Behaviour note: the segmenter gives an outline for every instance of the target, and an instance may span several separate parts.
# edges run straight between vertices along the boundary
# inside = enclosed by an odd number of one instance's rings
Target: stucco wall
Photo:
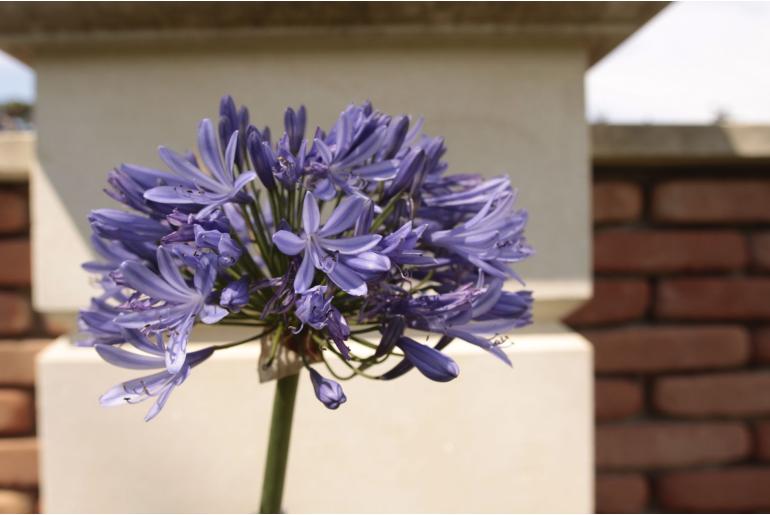
[[[192,148],[198,119],[215,115],[220,94],[229,93],[252,109],[252,117],[260,124],[280,125],[284,105],[307,104],[311,124],[327,125],[348,102],[369,99],[386,112],[424,114],[428,133],[446,136],[449,162],[454,171],[481,171],[491,176],[508,172],[522,192],[520,204],[532,213],[528,234],[538,254],[520,270],[541,293],[540,299],[583,300],[589,295],[588,142],[583,113],[582,79],[586,62],[585,52],[577,48],[498,46],[494,43],[444,46],[427,42],[423,46],[369,45],[359,39],[353,47],[342,39],[319,47],[311,42],[274,47],[213,47],[192,52],[176,47],[152,53],[127,49],[102,53],[95,49],[67,53],[41,52],[37,55],[39,152],[43,172],[34,178],[34,241],[39,252],[34,253],[34,301],[44,311],[71,311],[86,303],[90,294],[85,273],[77,273],[78,265],[89,258],[87,212],[94,207],[110,205],[101,191],[107,170],[122,161],[159,165],[155,150],[160,143],[182,150]],[[541,317],[552,318],[570,308],[568,304],[536,310]]]

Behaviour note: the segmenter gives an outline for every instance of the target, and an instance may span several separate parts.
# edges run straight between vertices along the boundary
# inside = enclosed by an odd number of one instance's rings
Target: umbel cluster
[[[218,124],[206,118],[198,124],[197,153],[178,153],[161,145],[159,154],[168,171],[124,163],[109,172],[107,194],[128,209],[97,209],[90,213],[93,246],[100,258],[83,266],[98,276],[102,291],[79,316],[81,345],[92,346],[106,362],[150,374],[112,387],[100,400],[109,406],[155,399],[145,419],[156,417],[177,385],[216,351],[258,339],[268,339],[269,360],[286,346],[303,360],[319,400],[333,410],[347,400],[338,380],[359,376],[380,380],[394,379],[415,368],[433,381],[450,381],[460,374],[456,362],[440,351],[455,339],[480,347],[510,365],[497,336],[531,322],[532,293],[504,289],[508,278],[520,281],[511,266],[533,254],[523,235],[528,213],[514,207],[516,195],[507,177],[485,179],[477,174],[448,174],[443,139],[422,133],[422,120],[384,114],[368,103],[348,106],[329,129],[307,131],[305,108],[287,109],[281,135],[251,124],[248,110],[226,96],[221,99]],[[188,340],[195,323],[252,326],[255,334],[245,340],[188,351]]]

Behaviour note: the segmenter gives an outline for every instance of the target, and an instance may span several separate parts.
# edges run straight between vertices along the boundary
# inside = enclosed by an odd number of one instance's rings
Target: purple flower
[[[150,375],[127,381],[115,386],[100,397],[100,403],[104,406],[116,406],[126,404],[134,404],[152,398],[157,399],[146,415],[144,421],[149,421],[159,413],[166,403],[174,388],[182,384],[188,376],[191,369],[207,359],[213,354],[214,348],[210,347],[188,354],[179,369],[173,372],[166,369]],[[161,349],[149,345],[142,349],[151,355],[143,355],[130,352],[114,346],[97,344],[95,348],[101,357],[107,362],[120,367],[134,369],[159,369],[164,368],[165,361]]]
[[[313,142],[311,165],[311,188],[317,197],[327,201],[333,198],[338,190],[351,194],[358,190],[360,181],[385,181],[393,178],[398,171],[399,159],[383,159],[374,157],[382,150],[390,152],[398,135],[393,133],[401,129],[394,127],[393,132],[388,131],[389,118],[372,111],[370,104],[364,106],[349,106],[341,115],[327,138],[316,137]],[[382,147],[387,144],[387,148]]]
[[[91,212],[92,242],[98,258],[83,267],[96,275],[102,290],[79,315],[79,345],[93,346],[108,363],[132,369],[152,370],[153,374],[118,385],[101,398],[106,406],[155,399],[146,419],[156,416],[175,387],[184,381],[191,369],[219,349],[244,343],[238,341],[187,354],[187,343],[195,323],[261,326],[307,360],[329,352],[344,359],[354,375],[368,375],[395,354],[404,356],[377,379],[393,379],[415,368],[433,381],[448,382],[460,374],[456,363],[440,351],[457,339],[483,348],[510,366],[510,360],[499,343],[510,331],[532,322],[532,292],[504,290],[505,279],[516,276],[512,266],[533,253],[524,236],[527,212],[514,208],[516,193],[507,177],[486,180],[479,174],[447,174],[444,139],[422,134],[422,119],[386,115],[368,103],[348,106],[327,131],[319,128],[309,135],[306,108],[285,110],[283,131],[273,143],[269,128],[260,129],[249,123],[249,112],[226,95],[220,100],[218,125],[206,119],[199,123],[197,138],[198,154],[179,154],[161,146],[159,153],[171,173],[124,163],[109,173],[107,194],[130,210],[102,209]],[[347,400],[339,384],[308,368],[317,398],[332,410]],[[348,349],[347,341],[374,330],[383,334],[378,346],[368,353],[365,344]],[[422,345],[412,331],[441,335],[434,346]],[[320,212],[329,210],[328,220],[322,224]],[[258,177],[265,193],[252,181]],[[347,322],[355,319],[355,332]]]
[[[306,124],[306,110],[304,106],[300,106],[296,113],[291,107],[285,111],[284,121],[289,150],[296,155],[301,147],[304,136]]]
[[[341,313],[333,306],[331,297],[325,297],[328,287],[319,285],[311,288],[297,299],[295,315],[301,322],[317,330],[326,329],[345,359],[349,358],[350,349],[344,343],[350,336],[348,325]]]
[[[124,244],[119,241],[113,240],[106,240],[92,233],[90,240],[93,248],[102,259],[101,261],[93,261],[84,263],[82,266],[86,271],[94,273],[108,273],[116,269],[123,261],[130,260],[141,260],[140,256],[126,248]]]
[[[303,223],[304,233],[299,236],[285,230],[280,230],[273,235],[272,239],[276,246],[285,254],[291,256],[303,253],[303,258],[294,281],[294,288],[297,293],[306,293],[312,284],[315,269],[321,270],[338,286],[350,295],[359,296],[367,295],[367,286],[363,278],[353,266],[362,267],[370,263],[378,263],[382,260],[378,254],[363,254],[376,246],[381,239],[380,235],[365,235],[334,239],[332,238],[353,226],[364,208],[363,201],[360,197],[346,197],[334,211],[324,226],[320,228],[320,212],[315,197],[309,192],[305,195],[303,211]],[[356,255],[363,258],[364,263],[345,264],[337,260],[337,255]]]
[[[505,363],[511,365],[510,360],[501,348],[484,335],[494,335],[511,328],[525,325],[531,321],[531,297],[526,291],[523,296],[516,295],[516,303],[508,296],[502,298],[501,291],[503,281],[494,277],[490,284],[486,285],[480,282],[475,286],[465,285],[453,290],[435,295],[423,295],[406,300],[394,308],[407,319],[408,326],[414,329],[450,336],[478,346],[489,352]],[[517,313],[521,318],[507,318]],[[505,317],[499,318],[493,313],[501,313]]]
[[[532,251],[523,238],[523,231],[528,217],[523,210],[513,211],[514,195],[510,192],[497,197],[490,198],[476,214],[467,221],[449,229],[430,232],[427,236],[429,243],[463,258],[486,273],[497,277],[516,276],[507,264],[520,261],[531,255]]]
[[[242,308],[248,304],[250,295],[249,288],[250,281],[247,275],[237,280],[230,283],[221,290],[219,305],[232,312],[239,312],[241,308]]]
[[[330,379],[324,377],[311,367],[307,367],[311,377],[311,381],[317,398],[329,409],[337,409],[341,404],[345,403],[347,399],[339,383]]]
[[[143,216],[114,209],[99,209],[91,211],[89,218],[90,226],[96,234],[103,238],[113,240],[157,243],[161,238],[170,232],[169,227],[158,221]]]
[[[165,236],[161,239],[161,244],[178,243],[182,242],[186,243],[195,241],[197,227],[207,231],[217,231],[227,233],[230,229],[230,222],[224,212],[226,205],[221,209],[216,209],[204,217],[198,217],[194,214],[186,213],[176,209],[166,216],[166,221],[175,231]]]
[[[279,143],[277,152],[272,161],[272,171],[275,177],[284,185],[289,188],[293,188],[297,183],[305,171],[306,162],[306,141],[303,140],[297,152],[292,152],[289,148],[288,137],[285,135]]]
[[[228,314],[227,310],[208,301],[209,296],[212,292],[216,275],[216,265],[213,259],[207,257],[201,259],[195,272],[192,287],[187,283],[169,252],[163,247],[158,247],[157,261],[160,274],[154,272],[141,263],[130,261],[124,262],[120,268],[124,284],[145,297],[141,302],[134,303],[134,310],[121,312],[115,319],[115,323],[121,327],[156,332],[170,331],[170,342],[166,354],[166,362],[169,372],[177,372],[182,368],[186,354],[187,340],[195,318],[199,317],[202,322],[210,324],[215,323]]]
[[[100,209],[91,211],[89,218],[94,237],[101,239],[94,244],[95,251],[106,259],[108,264],[114,264],[113,270],[123,261],[119,261],[121,254],[127,258],[133,254],[134,258],[154,265],[157,245],[171,230],[167,223],[140,215],[113,209]],[[97,263],[90,263],[85,265],[86,270],[90,269],[101,268]]]
[[[377,252],[387,257],[394,263],[401,265],[408,265],[425,266],[437,264],[437,260],[433,257],[426,255],[426,251],[418,249],[418,245],[423,234],[427,228],[426,223],[414,229],[412,221],[408,221],[398,229],[383,238],[377,249]]]
[[[529,291],[507,292],[502,290],[504,284],[501,279],[494,277],[487,284],[479,283],[471,302],[470,317],[458,318],[446,324],[443,334],[457,338],[478,346],[490,352],[506,364],[511,365],[509,358],[500,347],[484,335],[494,335],[530,324],[532,320],[532,295]]]
[[[410,120],[407,116],[396,116],[390,121],[380,149],[378,152],[378,158],[383,159],[391,159],[397,156],[407,138]]]
[[[344,359],[350,359],[350,350],[344,343],[350,336],[350,330],[346,320],[339,310],[332,308],[329,313],[329,316],[327,320],[327,332],[341,353]]]
[[[194,187],[193,183],[183,178],[175,176],[165,172],[131,164],[122,164],[108,174],[108,182],[111,188],[105,190],[108,196],[130,208],[155,218],[161,218],[172,211],[176,207],[149,201],[144,196],[145,191],[154,187],[164,185],[190,188]]]
[[[238,167],[243,170],[244,163],[246,132],[249,125],[249,113],[246,107],[237,108],[233,99],[230,95],[224,95],[220,102],[220,111],[219,131],[220,143],[225,149],[234,133],[238,132],[238,143],[235,160]]]
[[[331,300],[324,297],[328,287],[319,285],[309,289],[297,299],[296,316],[303,324],[306,324],[315,329],[323,329],[326,325],[331,305]]]
[[[258,176],[263,185],[269,190],[274,190],[276,187],[274,176],[275,159],[268,142],[263,142],[258,131],[255,129],[247,135],[247,148],[250,158]]]
[[[431,184],[431,194],[425,196],[424,201],[427,206],[434,207],[463,209],[474,213],[491,200],[498,199],[509,194],[513,193],[509,178],[503,177],[482,181],[480,176],[473,176],[447,177],[442,182]]]
[[[241,255],[242,251],[240,246],[235,243],[228,233],[224,233],[218,230],[211,230],[207,231],[199,225],[194,225],[195,243],[200,248],[208,248],[216,251],[218,255],[218,266],[223,269],[229,268],[237,262]]]
[[[91,304],[89,309],[81,310],[78,316],[78,328],[82,332],[76,343],[80,346],[93,346],[97,344],[105,344],[110,345],[124,342],[125,340],[123,328],[114,322],[115,317],[119,315],[119,310],[115,307],[100,299],[92,299]]]
[[[431,347],[419,343],[410,338],[404,336],[398,339],[396,345],[404,351],[406,359],[418,369],[424,375],[433,381],[444,382],[450,381],[456,378],[459,374],[459,368],[455,361],[439,351]]]
[[[224,162],[211,121],[205,118],[199,125],[198,144],[202,160],[210,174],[203,172],[195,163],[167,148],[161,146],[159,152],[161,158],[174,174],[187,180],[192,186],[177,185],[153,187],[143,194],[146,199],[162,204],[183,205],[190,204],[205,206],[198,213],[198,217],[203,217],[226,202],[248,202],[249,196],[241,190],[256,177],[256,173],[251,171],[235,176],[234,165],[239,136],[237,131],[232,134],[224,154]]]

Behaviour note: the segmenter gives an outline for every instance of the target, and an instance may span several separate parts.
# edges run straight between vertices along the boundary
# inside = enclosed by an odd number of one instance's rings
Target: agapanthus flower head
[[[444,139],[422,134],[422,119],[382,113],[369,103],[347,106],[328,130],[310,130],[305,106],[285,110],[282,132],[273,139],[269,128],[252,125],[248,110],[226,95],[220,102],[218,123],[205,119],[198,124],[196,153],[180,153],[161,146],[159,152],[168,172],[124,163],[109,173],[107,193],[126,209],[97,209],[89,215],[97,259],[83,266],[96,275],[103,291],[79,314],[80,344],[91,346],[110,364],[153,373],[117,386],[101,397],[106,406],[155,399],[147,418],[156,416],[174,390],[200,364],[222,349],[260,338],[269,339],[270,361],[282,347],[299,354],[307,367],[317,399],[333,410],[348,400],[338,382],[322,375],[308,364],[323,363],[331,376],[393,379],[415,368],[432,381],[447,382],[459,376],[459,366],[444,350],[453,339],[481,347],[509,365],[510,360],[499,343],[502,335],[531,322],[532,294],[526,290],[506,290],[509,278],[519,279],[511,266],[533,254],[524,237],[527,212],[515,208],[516,194],[507,177],[486,179],[476,174],[447,174]],[[250,338],[200,349],[187,348],[191,333],[197,323],[251,326],[255,334]],[[420,334],[438,334],[435,345],[421,344]]]

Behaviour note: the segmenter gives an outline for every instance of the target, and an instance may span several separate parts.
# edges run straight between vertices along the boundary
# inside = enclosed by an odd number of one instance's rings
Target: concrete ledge
[[[36,136],[34,132],[30,131],[0,131],[0,182],[15,182],[28,180],[30,169],[36,161]]]
[[[591,127],[593,163],[597,165],[702,164],[721,164],[737,162],[746,163],[770,163],[770,125],[719,125],[703,126],[651,125],[595,125]]]
[[[558,327],[536,334],[516,334],[508,351],[514,366],[512,370],[470,344],[455,343],[446,348],[462,368],[460,378],[450,383],[433,383],[415,371],[391,383],[356,378],[343,384],[349,401],[334,413],[324,408],[314,397],[307,376],[300,380],[284,507],[288,513],[511,512],[593,512],[593,398],[591,346],[582,337]],[[140,374],[106,365],[92,349],[74,348],[65,337],[39,355],[37,392],[41,459],[42,504],[48,512],[116,513],[254,513],[257,508],[274,383],[258,384],[256,369],[258,345],[247,345],[223,351],[197,369],[173,395],[163,413],[149,424],[141,421],[148,404],[109,409],[99,407],[96,398],[114,383]]]

